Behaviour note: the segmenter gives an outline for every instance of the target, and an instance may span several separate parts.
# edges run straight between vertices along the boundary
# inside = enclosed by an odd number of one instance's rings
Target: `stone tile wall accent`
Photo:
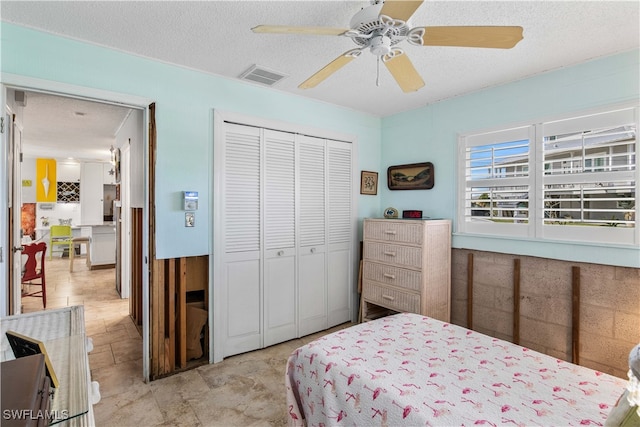
[[[520,344],[540,352],[568,361],[572,361],[572,267],[580,267],[580,324],[579,363],[584,366],[624,378],[628,369],[628,356],[631,349],[640,342],[640,269],[593,264],[569,262],[542,258],[460,249],[452,249],[452,304],[451,323],[467,327],[467,276],[468,254],[473,253],[473,330],[513,342],[514,283],[514,259],[520,259]]]

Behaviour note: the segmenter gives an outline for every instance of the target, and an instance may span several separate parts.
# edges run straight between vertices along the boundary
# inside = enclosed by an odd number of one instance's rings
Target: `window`
[[[638,175],[638,146],[636,142],[637,108],[630,108],[514,128],[461,136],[459,144],[459,161],[460,167],[458,227],[460,232],[557,240],[571,240],[606,243],[638,244],[636,195]]]

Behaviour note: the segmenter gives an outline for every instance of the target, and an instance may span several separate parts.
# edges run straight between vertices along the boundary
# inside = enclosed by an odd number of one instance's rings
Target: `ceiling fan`
[[[416,91],[425,85],[423,80],[411,62],[404,50],[397,45],[405,40],[412,45],[421,46],[450,46],[510,49],[522,39],[522,27],[516,26],[443,26],[411,27],[408,21],[424,0],[371,0],[372,4],[356,13],[351,20],[349,29],[325,27],[300,27],[294,26],[260,25],[251,29],[256,33],[344,36],[351,38],[358,47],[345,52],[298,86],[302,89],[313,88],[351,61],[361,55],[367,48],[383,62],[404,93]]]

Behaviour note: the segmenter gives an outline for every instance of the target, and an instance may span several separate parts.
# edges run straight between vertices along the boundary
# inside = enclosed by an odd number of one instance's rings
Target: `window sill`
[[[582,262],[625,267],[640,268],[640,246],[633,244],[618,244],[576,241],[541,239],[535,239],[524,237],[488,235],[473,233],[459,233],[453,233],[452,247],[460,249],[471,249],[502,253],[506,253],[569,261]]]

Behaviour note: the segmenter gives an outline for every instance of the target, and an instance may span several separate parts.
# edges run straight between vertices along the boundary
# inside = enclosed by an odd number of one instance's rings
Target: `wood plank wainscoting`
[[[142,335],[142,289],[143,267],[143,247],[142,243],[143,229],[143,208],[133,208],[131,211],[131,232],[132,236],[131,247],[131,285],[129,305],[129,313],[140,334]]]
[[[628,369],[628,354],[640,339],[640,268],[613,266],[454,248],[452,252],[452,299],[451,322],[485,334],[512,342],[555,357],[624,378]]]
[[[208,289],[208,256],[198,256],[156,260],[152,262],[152,272],[150,303],[151,362],[150,379],[154,380],[193,367],[208,363],[208,332],[205,323],[205,332],[202,342],[203,356],[194,360],[187,360],[187,307],[191,305],[208,310],[207,299]]]

